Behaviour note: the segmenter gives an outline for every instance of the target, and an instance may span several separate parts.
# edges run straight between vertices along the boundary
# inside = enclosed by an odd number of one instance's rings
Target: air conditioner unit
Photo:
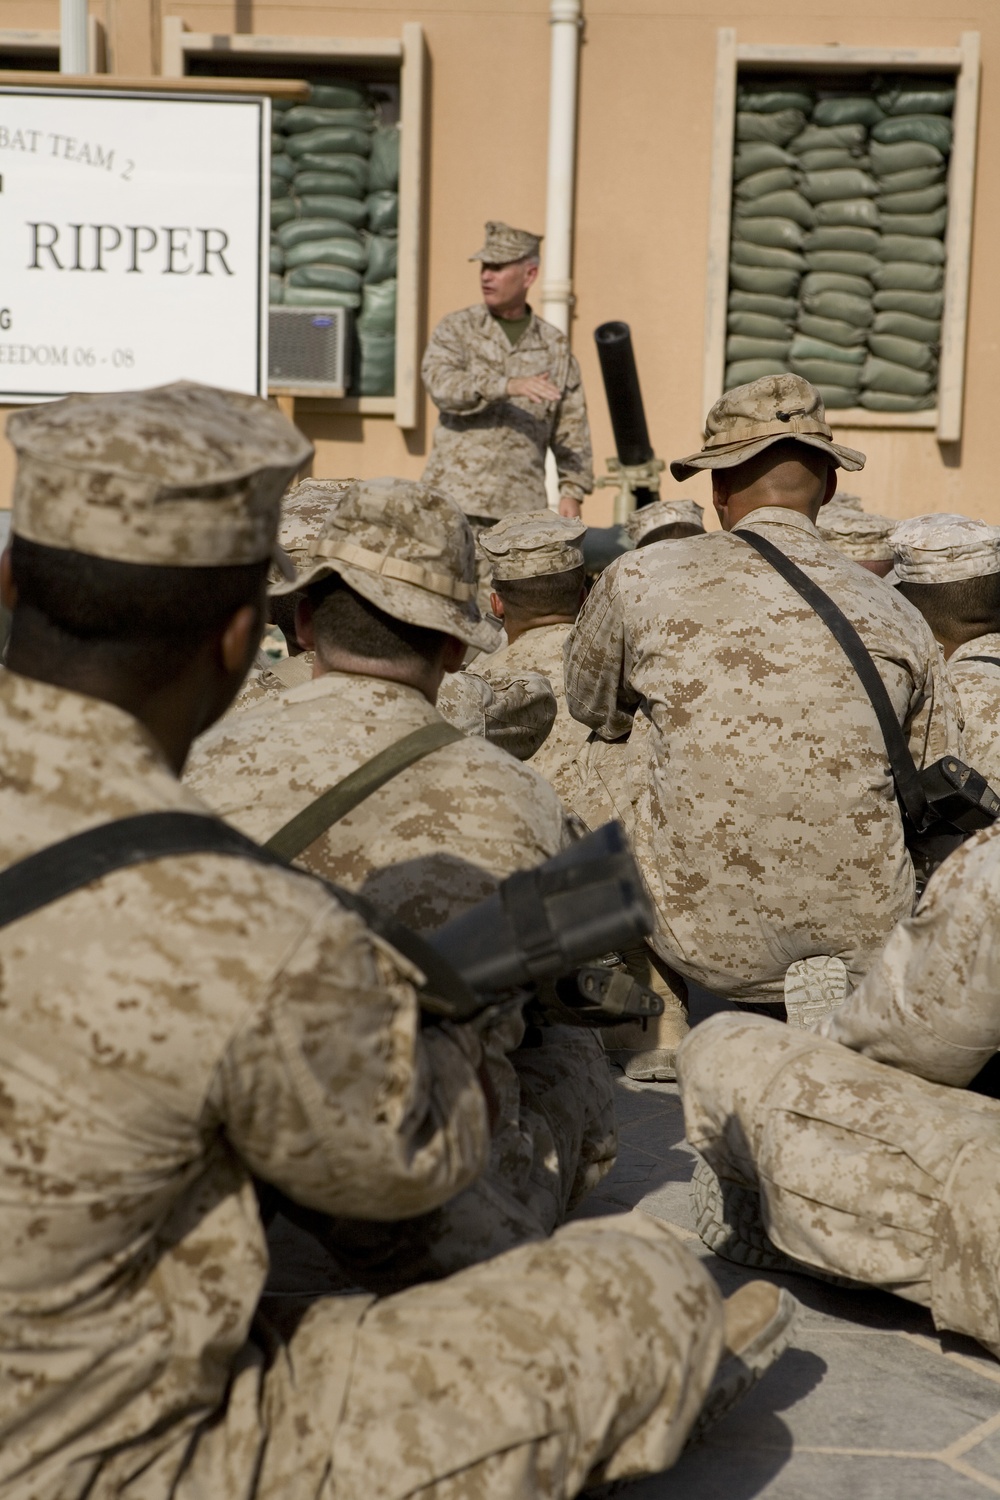
[[[291,394],[320,394],[343,397],[349,385],[351,352],[352,312],[344,308],[285,307],[280,305],[271,305],[269,312],[269,386]]]

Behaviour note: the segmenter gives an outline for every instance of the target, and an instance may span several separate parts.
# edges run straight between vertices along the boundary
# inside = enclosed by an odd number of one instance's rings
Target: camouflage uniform
[[[490,674],[489,679],[463,671],[446,676],[439,693],[436,705],[443,718],[466,733],[482,737],[523,762],[531,758],[550,735],[557,713],[557,703],[552,686],[544,674],[531,671],[514,673],[500,671]]]
[[[420,1027],[413,967],[305,875],[224,857],[189,854],[117,871],[0,931],[0,1158],[5,1219],[0,1251],[0,1490],[21,1500],[280,1496],[284,1500],[444,1497],[574,1496],[588,1480],[662,1468],[674,1461],[703,1399],[722,1345],[722,1308],[712,1281],[664,1227],[640,1216],[574,1225],[492,1264],[382,1302],[364,1294],[319,1300],[282,1330],[255,1316],[268,1262],[251,1172],[318,1211],[391,1219],[430,1210],[473,1179],[487,1158],[488,1136],[473,1033]],[[137,564],[220,567],[265,559],[275,538],[279,492],[310,449],[264,401],[183,384],[160,391],[73,398],[14,414],[7,429],[19,455],[13,530],[41,544]],[[5,864],[112,817],[202,806],[175,778],[156,739],[114,705],[7,671],[0,675],[0,856]]]
[[[964,759],[989,780],[993,788],[1000,788],[1000,665],[1000,632],[989,632],[955,648],[947,662],[947,674],[957,693],[963,722]],[[994,661],[982,661],[982,657],[992,657]]]

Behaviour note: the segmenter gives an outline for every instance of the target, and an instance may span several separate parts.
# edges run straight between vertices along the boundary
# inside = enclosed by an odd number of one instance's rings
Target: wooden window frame
[[[980,62],[980,33],[962,32],[957,47],[873,48],[835,44],[821,46],[739,44],[735,28],[719,28],[717,42],[704,359],[703,410],[707,411],[722,393],[724,382],[737,74],[757,70],[920,72],[928,69],[953,71],[956,83],[949,188],[945,278],[937,409],[896,415],[858,408],[828,412],[831,427],[934,429],[939,443],[955,443],[961,439],[975,174]]]
[[[59,30],[42,30],[26,28],[0,28],[0,52],[11,54],[22,52],[26,54],[51,53],[58,61],[61,48],[61,34]],[[105,31],[100,21],[92,15],[88,17],[88,68],[90,73],[105,74],[107,65]]]
[[[306,398],[310,407],[336,413],[390,416],[404,431],[417,428],[422,404],[422,387],[419,374],[423,307],[423,235],[425,95],[428,75],[423,27],[418,23],[405,23],[398,38],[360,38],[200,33],[186,31],[181,17],[169,16],[163,19],[161,72],[164,77],[185,77],[188,59],[267,59],[291,64],[330,63],[398,62],[400,71],[400,158],[395,393],[391,396],[325,397],[317,395]],[[276,384],[270,392],[284,400],[294,400],[297,393]]]

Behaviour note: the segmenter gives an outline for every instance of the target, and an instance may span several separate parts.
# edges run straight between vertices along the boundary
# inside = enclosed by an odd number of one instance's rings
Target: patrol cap
[[[897,524],[890,538],[896,576],[899,582],[918,584],[934,584],[960,581],[1000,572],[1000,528],[957,514],[940,513],[916,517]]]
[[[270,590],[276,597],[305,588],[335,572],[360,596],[400,621],[446,633],[487,651],[498,644],[498,632],[483,620],[475,601],[476,577],[473,535],[463,514],[448,497],[424,483],[391,477],[350,482],[309,550],[303,574]]]
[[[665,499],[640,507],[629,516],[625,523],[625,528],[632,541],[638,546],[646,536],[662,527],[678,524],[691,525],[704,532],[704,509],[700,504],[690,499],[677,499]]]
[[[843,555],[856,561],[892,561],[893,553],[889,537],[899,522],[895,519],[864,511],[849,504],[836,505],[836,498],[821,508],[816,523],[820,536]]]
[[[729,468],[742,464],[777,442],[792,439],[822,450],[836,466],[851,471],[862,469],[866,455],[833,442],[820,392],[806,380],[793,374],[770,375],[726,392],[713,406],[707,417],[704,447],[698,452],[669,464],[674,478],[681,482],[702,469]]]
[[[487,221],[485,225],[485,242],[482,248],[470,257],[471,261],[479,261],[489,264],[501,265],[539,256],[542,236],[523,230],[514,228],[501,221]]]
[[[275,569],[269,579],[272,584],[294,576],[295,570],[308,565],[313,546],[318,539],[329,515],[354,480],[319,480],[310,478],[302,481],[288,490],[282,501],[278,541],[283,552],[293,566],[291,573],[283,569]]]
[[[281,496],[290,479],[310,458],[313,446],[273,407],[259,398],[181,381],[161,388],[98,394],[79,394],[14,413],[6,429],[18,458],[12,506],[12,530],[18,536],[43,545],[125,563],[190,567],[231,566],[259,561],[274,554]]]
[[[584,565],[583,551],[577,544],[587,529],[581,522],[545,511],[510,514],[491,527],[481,532],[478,538],[479,548],[491,564],[493,580],[501,581],[552,575],[576,569]]]

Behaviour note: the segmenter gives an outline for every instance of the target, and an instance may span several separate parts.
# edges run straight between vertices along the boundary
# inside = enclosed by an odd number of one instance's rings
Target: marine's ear
[[[297,603],[295,611],[295,630],[298,643],[304,651],[315,650],[314,614],[312,606],[307,596],[303,596]]]

